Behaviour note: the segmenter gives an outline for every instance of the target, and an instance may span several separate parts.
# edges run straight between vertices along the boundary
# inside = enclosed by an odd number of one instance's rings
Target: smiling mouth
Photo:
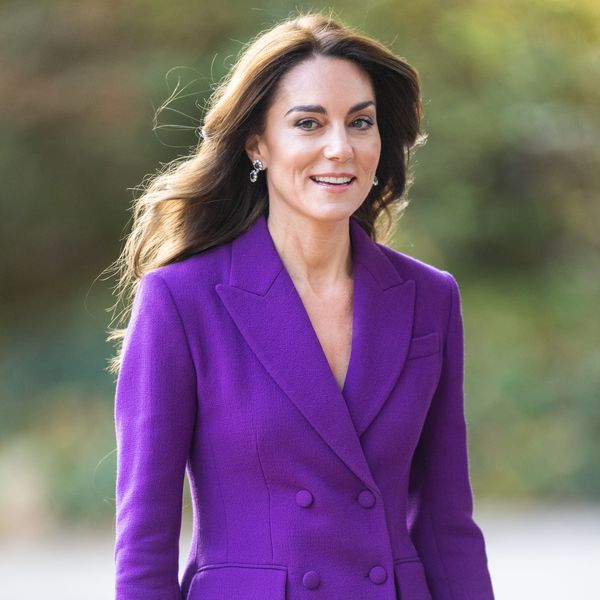
[[[310,179],[318,185],[326,187],[332,186],[333,187],[347,187],[355,181],[356,177],[352,177],[349,181],[338,182],[326,181],[321,181],[310,175]]]

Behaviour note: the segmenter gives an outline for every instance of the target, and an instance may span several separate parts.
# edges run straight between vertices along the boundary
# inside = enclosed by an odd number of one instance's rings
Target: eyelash
[[[304,123],[312,122],[317,123],[315,119],[306,118],[299,121],[295,124],[295,127],[300,127],[298,128],[303,129],[306,131],[312,131],[316,129],[314,128],[306,129],[300,126]],[[362,117],[353,120],[352,123],[357,121],[361,121],[365,122],[368,126],[360,130],[365,131],[369,129],[373,126],[373,122],[367,118]]]

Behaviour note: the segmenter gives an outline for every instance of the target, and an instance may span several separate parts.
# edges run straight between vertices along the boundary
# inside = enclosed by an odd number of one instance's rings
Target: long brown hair
[[[422,111],[419,80],[416,70],[377,41],[353,30],[328,16],[309,12],[279,24],[256,36],[243,50],[236,63],[211,95],[204,119],[198,146],[191,155],[171,161],[147,183],[141,196],[133,202],[132,229],[117,260],[109,268],[118,274],[117,303],[124,300],[126,307],[120,318],[126,322],[139,280],[147,272],[164,265],[183,260],[216,245],[228,242],[248,229],[262,213],[268,214],[268,197],[265,179],[261,176],[254,185],[247,177],[252,166],[245,150],[245,142],[250,134],[263,131],[266,114],[281,78],[292,67],[314,56],[323,56],[348,59],[358,64],[370,77],[376,97],[378,127],[381,137],[381,153],[377,171],[379,185],[372,188],[362,204],[353,215],[373,240],[383,242],[389,239],[393,227],[409,203],[405,193],[413,182],[408,166],[411,149],[425,142],[426,137],[420,130]],[[108,341],[119,341],[118,354],[110,360],[108,372],[117,373],[120,366],[122,342],[126,329],[109,329]]]

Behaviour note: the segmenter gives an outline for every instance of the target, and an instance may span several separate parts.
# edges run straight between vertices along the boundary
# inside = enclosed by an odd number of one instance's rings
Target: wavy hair
[[[197,147],[190,155],[165,164],[161,170],[147,182],[141,194],[133,203],[132,227],[119,257],[110,267],[118,276],[117,301],[126,304],[119,320],[126,323],[139,281],[146,272],[167,264],[180,261],[214,246],[228,242],[248,229],[261,214],[268,214],[268,196],[265,178],[250,184],[248,174],[252,166],[245,150],[245,142],[251,134],[263,132],[268,109],[276,93],[278,83],[286,72],[303,61],[318,56],[341,58],[353,61],[369,75],[375,91],[378,127],[381,138],[381,152],[377,172],[380,186],[373,187],[353,216],[374,241],[387,242],[394,225],[408,204],[406,193],[413,180],[409,168],[410,150],[426,141],[426,136],[420,130],[422,111],[419,77],[415,69],[381,43],[352,29],[329,16],[308,12],[280,23],[259,34],[245,46],[233,67],[218,85],[209,99]],[[127,328],[109,328],[107,341],[117,341],[118,352],[110,361],[108,372],[117,373],[120,367],[123,339]]]

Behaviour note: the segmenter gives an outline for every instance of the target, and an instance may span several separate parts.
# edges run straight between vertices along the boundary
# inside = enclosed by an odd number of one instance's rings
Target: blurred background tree
[[[466,340],[466,397],[472,480],[476,496],[504,500],[600,500],[600,419],[599,220],[600,135],[600,6],[595,0],[472,0],[404,2],[258,2],[254,8],[239,0],[217,3],[95,0],[5,1],[0,7],[0,121],[5,142],[0,147],[3,219],[0,224],[1,276],[0,533],[50,528],[66,523],[105,527],[114,515],[115,446],[113,424],[114,379],[104,370],[113,349],[105,340],[115,280],[106,281],[101,272],[117,257],[129,226],[134,190],[163,163],[189,152],[195,146],[205,100],[251,36],[304,8],[333,10],[333,15],[383,41],[417,68],[421,77],[428,142],[411,157],[416,181],[410,192],[411,204],[398,226],[395,248],[453,273],[461,286]]]

